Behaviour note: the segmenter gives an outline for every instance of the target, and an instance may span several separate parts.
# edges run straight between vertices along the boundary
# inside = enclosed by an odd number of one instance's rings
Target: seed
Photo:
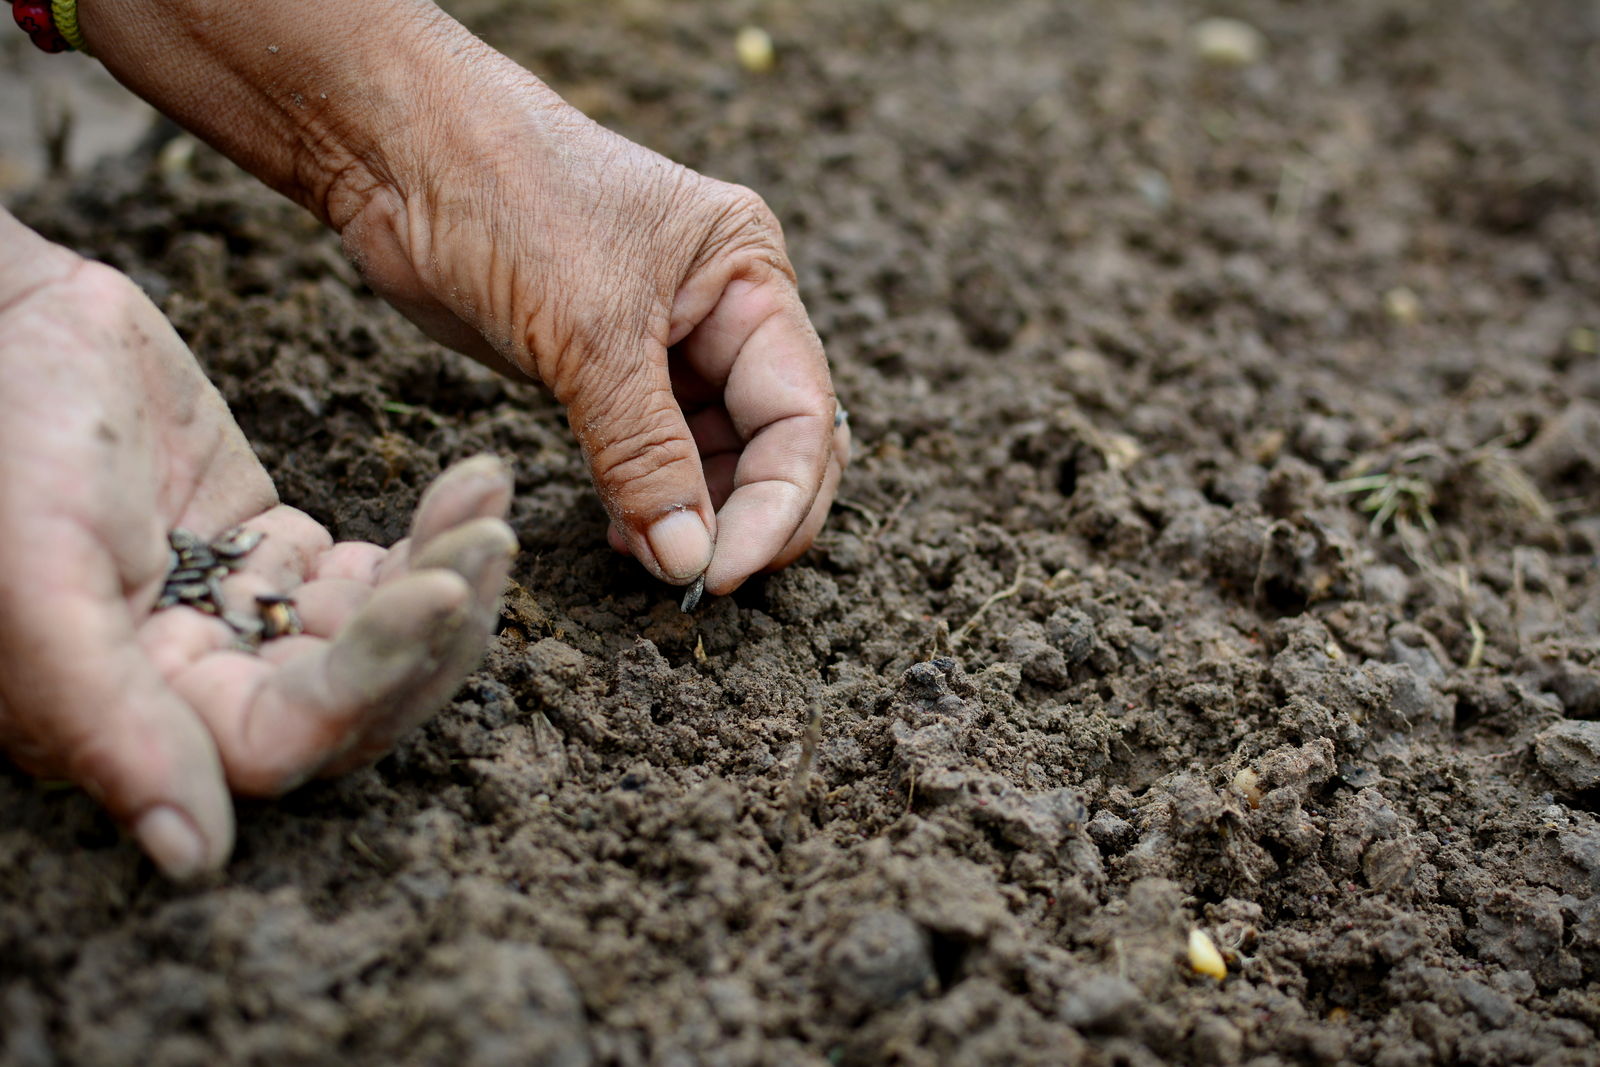
[[[1234,791],[1246,801],[1251,809],[1259,808],[1263,795],[1258,773],[1249,767],[1243,767],[1236,773],[1231,783]]]
[[[1266,42],[1260,31],[1250,24],[1233,18],[1214,17],[1205,19],[1195,25],[1192,32],[1192,40],[1195,50],[1204,61],[1218,67],[1245,67],[1260,62],[1266,50]]]
[[[745,26],[738,31],[735,41],[735,49],[740,65],[747,71],[757,74],[765,73],[771,70],[775,64],[775,49],[771,36],[763,29],[753,26]]]
[[[1420,299],[1411,289],[1404,287],[1396,287],[1386,291],[1383,296],[1383,307],[1385,312],[1392,321],[1403,326],[1413,325],[1421,318],[1422,308]]]
[[[680,605],[681,613],[690,613],[697,607],[703,596],[705,584],[704,576],[700,575],[687,589]]]
[[[276,595],[259,595],[255,598],[260,608],[262,621],[261,636],[263,640],[271,640],[283,636],[292,636],[303,632],[303,625],[291,597]]]
[[[180,553],[203,546],[203,542],[195,533],[178,527],[169,533],[169,544],[172,548]]]
[[[236,527],[223,534],[209,545],[216,555],[225,559],[237,559],[249,553],[264,539],[265,535],[261,531],[247,530],[242,527]]]
[[[1227,968],[1222,956],[1211,937],[1203,930],[1196,928],[1190,931],[1188,943],[1188,963],[1195,972],[1222,981],[1227,975]]]
[[[180,551],[180,562],[182,567],[199,569],[203,571],[215,566],[217,562],[215,555],[204,545]]]

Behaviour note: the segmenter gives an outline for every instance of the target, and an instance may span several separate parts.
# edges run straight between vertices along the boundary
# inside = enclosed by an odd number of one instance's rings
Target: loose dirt
[[[553,403],[431,347],[359,287],[331,238],[228,166],[159,132],[146,149],[33,195],[22,214],[50,235],[127,270],[158,299],[214,375],[289,500],[351,538],[398,538],[422,485],[452,459],[489,448],[515,464],[521,559],[489,660],[446,711],[373,769],[242,810],[238,855],[222,878],[194,890],[165,885],[85,797],[0,773],[0,1062],[14,1065],[281,1063],[639,1064],[1338,1063],[1597,1064],[1600,1015],[1600,21],[1592,4],[1227,3],[1265,35],[1265,56],[1241,68],[1202,62],[1190,32],[1213,9],[1179,3],[461,2],[456,11],[602,121],[691,165],[762,190],[780,216],[857,434],[859,453],[820,545],[797,565],[684,617],[675,594],[605,548],[604,519]],[[732,42],[749,21],[776,41],[775,70],[742,72]],[[1222,982],[1193,973],[1184,953],[1194,927],[1209,931],[1229,965]]]

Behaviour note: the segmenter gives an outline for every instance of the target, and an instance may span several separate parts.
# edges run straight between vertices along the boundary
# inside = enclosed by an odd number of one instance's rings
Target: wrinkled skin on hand
[[[835,423],[835,402],[823,350],[801,303],[778,223],[755,193],[696,174],[605,130],[558,102],[530,77],[514,69],[493,120],[422,189],[330,189],[333,221],[370,284],[437,339],[491,363],[502,362],[545,383],[564,405],[612,521],[612,545],[630,551],[663,579],[681,584],[704,572],[711,593],[728,593],[754,572],[786,566],[808,548],[827,517],[849,450],[849,425]],[[686,512],[698,516],[707,532],[699,541],[654,524]]]
[[[827,514],[849,451],[849,426],[837,425],[827,360],[801,303],[778,223],[754,192],[704,177],[601,128],[426,0],[367,0],[356,20],[340,5],[289,5],[258,0],[80,0],[81,23],[95,55],[125,84],[334,227],[370,284],[435,338],[507,372],[540,380],[563,402],[612,523],[612,539],[663,580],[685,585],[703,573],[708,591],[724,595],[756,572],[788,564],[809,546]]]
[[[482,655],[516,541],[502,520],[512,487],[503,465],[486,456],[443,473],[422,499],[410,538],[391,549],[333,541],[325,527],[282,503],[216,391],[158,310],[121,274],[46,243],[0,212],[0,318],[0,642],[0,745],[24,770],[77,781],[131,830],[164,871],[180,879],[221,865],[232,847],[233,821],[229,793],[278,794],[314,775],[336,773],[371,760],[444,703]],[[167,531],[181,526],[208,538],[240,523],[267,536],[223,586],[231,610],[250,612],[257,593],[289,593],[296,601],[306,633],[267,642],[257,654],[235,650],[229,626],[186,606],[152,612],[168,567]]]

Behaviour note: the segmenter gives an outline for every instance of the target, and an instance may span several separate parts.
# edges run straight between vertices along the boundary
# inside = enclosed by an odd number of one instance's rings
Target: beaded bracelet
[[[77,0],[12,0],[12,12],[17,25],[26,32],[35,46],[48,53],[75,50],[89,55],[78,20]]]

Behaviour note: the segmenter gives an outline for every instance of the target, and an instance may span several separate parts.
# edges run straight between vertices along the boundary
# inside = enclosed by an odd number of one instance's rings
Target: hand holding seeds
[[[444,703],[482,655],[515,542],[503,520],[512,485],[502,464],[486,456],[446,470],[423,497],[409,538],[389,550],[365,543],[334,543],[325,528],[282,504],[223,402],[160,313],[121,275],[49,244],[0,214],[0,379],[7,383],[0,411],[0,746],[27,771],[72,779],[104,803],[169,875],[182,878],[219,866],[232,848],[233,820],[229,791],[264,796],[371,760]]]

